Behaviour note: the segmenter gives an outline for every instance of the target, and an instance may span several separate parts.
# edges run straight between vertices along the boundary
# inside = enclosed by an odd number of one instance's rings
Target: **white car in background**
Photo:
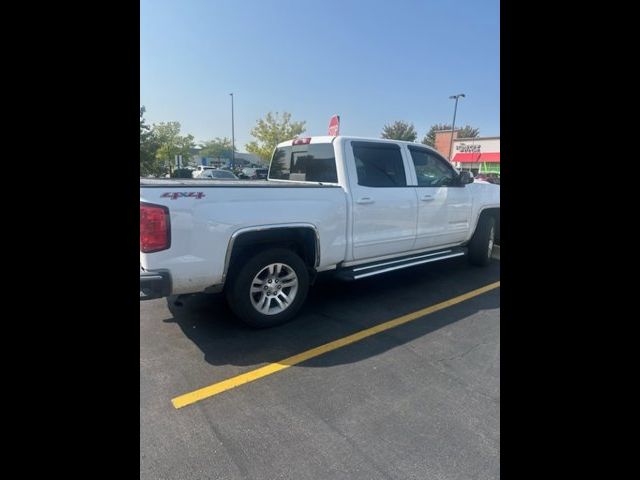
[[[233,180],[237,180],[239,179],[236,175],[231,172],[226,170],[216,169],[206,169],[196,178],[203,179],[210,179]]]
[[[200,178],[200,177],[205,171],[210,170],[214,170],[217,168],[212,166],[199,165],[192,171],[193,178]]]

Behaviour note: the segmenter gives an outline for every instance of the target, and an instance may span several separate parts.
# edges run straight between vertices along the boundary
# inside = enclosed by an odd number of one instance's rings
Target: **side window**
[[[394,144],[371,142],[352,142],[352,146],[357,170],[358,184],[362,186],[375,187],[402,187],[406,186],[406,177],[400,147]]]
[[[456,172],[447,161],[441,158],[432,152],[424,149],[409,147],[411,155],[415,168],[418,182],[418,186],[429,187],[455,186],[458,184]]]
[[[268,178],[277,179],[313,182],[338,183],[333,144],[328,143],[326,144],[316,144],[291,146],[278,148],[274,153]]]
[[[304,181],[334,183],[338,183],[333,144],[329,143],[325,144],[312,144],[302,151],[296,151],[296,147],[293,147],[290,174],[290,179],[295,179],[295,176],[300,176],[300,179]]]

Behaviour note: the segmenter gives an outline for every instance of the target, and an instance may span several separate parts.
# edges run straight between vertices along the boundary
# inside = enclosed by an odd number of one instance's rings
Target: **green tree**
[[[140,109],[140,176],[157,175],[161,173],[161,169],[158,168],[156,157],[156,153],[158,146],[154,135],[150,126],[147,125],[144,118],[144,113],[147,111],[143,105]]]
[[[193,135],[180,136],[181,126],[179,122],[165,122],[158,124],[154,124],[152,131],[158,146],[155,157],[160,166],[170,173],[172,172],[176,155],[182,155],[183,159],[183,166],[188,166],[191,162],[191,150],[195,147]]]
[[[423,139],[422,143],[430,146],[435,148],[435,139],[437,131],[447,130],[451,130],[451,124],[433,124]],[[455,130],[458,130],[457,138],[474,138],[478,137],[479,133],[479,129],[471,127],[470,125],[467,125]]]
[[[221,138],[217,136],[215,139],[204,142],[200,155],[204,157],[220,158],[224,158],[229,159],[232,157],[232,143],[230,139],[226,137]]]
[[[270,162],[273,151],[278,143],[295,138],[305,131],[306,121],[291,122],[291,113],[283,112],[281,120],[277,111],[274,116],[270,111],[263,119],[259,119],[255,127],[251,130],[251,134],[256,140],[249,142],[246,146],[247,151],[257,155],[266,162]]]
[[[435,147],[435,139],[437,131],[447,130],[451,130],[451,125],[445,124],[433,124],[430,128],[426,134],[422,141],[423,144],[433,147]]]
[[[403,121],[395,121],[393,124],[384,126],[381,138],[388,139],[407,141],[411,142],[415,141],[417,137],[417,133],[413,124],[408,123]]]
[[[472,127],[469,125],[465,125],[458,130],[457,138],[475,138],[479,136],[479,129],[477,128]]]
[[[144,115],[146,111],[146,110],[145,106],[141,106],[140,109],[140,140],[142,144],[143,138],[145,138],[150,134],[149,129],[150,131],[150,127],[145,123]]]

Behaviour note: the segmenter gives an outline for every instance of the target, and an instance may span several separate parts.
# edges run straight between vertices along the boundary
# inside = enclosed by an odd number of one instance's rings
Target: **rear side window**
[[[375,187],[402,187],[406,186],[406,177],[400,147],[395,144],[368,142],[352,142],[352,146],[357,170],[358,184],[362,186]]]
[[[269,178],[273,179],[330,183],[338,183],[333,143],[325,143],[323,144],[311,144],[299,145],[277,148],[274,154],[269,173]]]

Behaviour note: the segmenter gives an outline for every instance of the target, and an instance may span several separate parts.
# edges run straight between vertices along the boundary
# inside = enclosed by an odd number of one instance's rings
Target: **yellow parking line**
[[[394,319],[331,342],[325,344],[265,366],[177,397],[172,400],[174,407],[178,409],[242,385],[259,379],[323,354],[356,342],[381,332],[388,330],[464,301],[500,287],[500,281],[498,281],[440,303]]]

